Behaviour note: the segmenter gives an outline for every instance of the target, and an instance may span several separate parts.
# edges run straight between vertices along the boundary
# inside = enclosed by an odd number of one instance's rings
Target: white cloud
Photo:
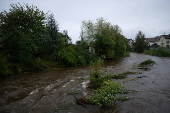
[[[170,14],[169,16],[170,10],[170,6],[169,8],[170,1],[168,0],[11,0],[1,0],[0,3],[0,13],[4,10],[9,10],[10,6],[10,4],[15,3],[29,3],[29,5],[34,5],[45,12],[49,11],[53,12],[55,17],[59,24],[59,27],[61,31],[66,30],[68,30],[68,34],[72,39],[75,44],[75,40],[79,40],[80,28],[82,20],[90,20],[88,19],[95,21],[97,18],[102,17],[106,19],[113,24],[118,24],[122,29],[125,36],[125,37],[134,39],[137,32],[140,30],[147,36],[145,37],[153,37],[158,35],[162,35],[165,31],[166,34],[170,34]]]

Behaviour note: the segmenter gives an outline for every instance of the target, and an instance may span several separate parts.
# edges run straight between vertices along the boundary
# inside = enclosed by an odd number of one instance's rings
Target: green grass
[[[146,54],[162,57],[170,57],[170,52],[166,49],[168,48],[163,48],[159,47],[158,49],[152,49],[144,51],[145,55]]]
[[[155,64],[155,61],[154,61],[150,59],[148,60],[147,60],[143,62],[142,62],[138,65],[141,67],[149,65],[151,65]]]

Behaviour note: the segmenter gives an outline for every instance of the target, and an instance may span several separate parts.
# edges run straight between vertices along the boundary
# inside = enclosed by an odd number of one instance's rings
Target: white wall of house
[[[160,47],[166,47],[166,44],[165,46],[166,42],[166,41],[164,37],[162,35],[159,41]]]
[[[159,41],[160,47],[170,47],[170,39],[165,39],[162,35]]]
[[[159,45],[159,42],[154,42],[158,45]]]
[[[159,42],[149,42],[148,46],[149,44],[150,46],[156,43],[158,45],[160,45]]]
[[[89,53],[91,54],[95,54],[95,49],[93,47],[89,46]]]
[[[166,43],[168,46],[169,48],[170,46],[170,39],[168,39],[167,38]]]
[[[131,49],[133,46],[133,41],[131,39],[128,43],[128,44],[130,47]]]

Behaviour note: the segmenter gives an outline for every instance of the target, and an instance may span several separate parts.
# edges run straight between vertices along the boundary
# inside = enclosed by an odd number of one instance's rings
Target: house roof
[[[128,39],[126,40],[129,42],[131,40],[134,42],[132,39]]]
[[[170,34],[168,35],[161,35],[166,39],[170,39]]]
[[[146,41],[149,42],[159,42],[159,39],[161,38],[146,38]]]

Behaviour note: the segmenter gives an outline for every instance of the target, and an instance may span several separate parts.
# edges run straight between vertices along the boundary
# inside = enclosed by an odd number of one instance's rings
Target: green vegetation
[[[145,41],[145,36],[140,30],[136,36],[135,41],[136,39],[135,46],[135,51],[139,53],[143,53],[144,51],[147,47],[148,43],[146,42]]]
[[[143,67],[139,67],[138,69],[143,69],[141,70],[147,71],[151,69],[149,68]]]
[[[149,59],[145,61],[140,63],[139,66],[141,67],[149,65],[152,65],[156,62],[150,59]]]
[[[139,76],[135,78],[139,78],[148,77],[144,75],[145,76]]]
[[[115,59],[123,57],[126,54],[128,45],[127,43],[127,39],[121,34],[121,28],[117,25],[113,25],[109,22],[102,18],[98,18],[96,21],[96,23],[93,23],[91,20],[85,21],[82,22],[81,31],[80,37],[84,44],[85,43],[86,43],[95,48],[96,48],[97,51],[95,52],[100,56],[106,56],[107,59]]]
[[[100,57],[98,60],[93,63],[92,61],[91,64],[89,67],[91,68],[90,75],[90,87],[95,87],[93,88],[101,87],[101,86],[104,81],[103,76],[102,78],[103,71],[103,67],[102,67],[104,63],[104,59],[103,61]]]
[[[1,60],[1,64],[6,64],[1,67],[0,73],[5,76],[17,74],[12,70],[10,69],[15,68],[16,72],[22,73],[24,72],[47,71],[52,65],[52,69],[61,68],[57,66],[66,67],[75,67],[90,64],[90,62],[95,62],[98,57],[105,56],[106,59],[114,59],[121,58],[128,55],[128,46],[126,38],[121,34],[121,28],[117,25],[113,25],[102,18],[97,19],[96,24],[91,21],[82,21],[81,31],[80,35],[81,39],[77,45],[72,44],[71,39],[68,34],[67,30],[62,31],[64,32],[59,32],[59,26],[58,22],[54,19],[54,14],[45,13],[39,9],[35,6],[30,6],[27,4],[22,5],[20,3],[16,4],[11,4],[9,12],[5,11],[0,13],[0,42],[3,46],[0,51],[2,51]],[[90,74],[96,76],[100,78],[99,73],[101,72],[95,71]],[[92,50],[89,55],[89,46],[95,49],[94,54]]]
[[[115,79],[119,79],[126,78],[128,74],[136,74],[138,72],[130,72],[128,71],[121,74],[116,74],[111,76]]]
[[[11,75],[11,71],[9,70],[7,66],[8,66],[7,63],[7,61],[5,57],[1,54],[0,55],[0,78],[5,78],[3,77]]]
[[[54,110],[57,112],[67,110],[73,108],[73,105],[76,103],[71,102],[73,103],[69,103],[66,105],[58,105],[56,109]]]
[[[104,68],[102,67],[104,60],[103,61],[100,57],[99,60],[98,60],[90,65],[91,70],[90,75],[90,80],[89,87],[94,89],[96,89],[91,91],[93,92],[88,93],[87,96],[86,96],[82,98],[76,99],[76,102],[82,104],[92,104],[100,106],[112,106],[115,101],[124,101],[128,99],[130,99],[126,96],[122,95],[123,96],[118,96],[118,94],[124,94],[128,93],[128,90],[124,90],[123,88],[125,88],[119,84],[121,83],[115,82],[113,82],[110,80],[114,78],[114,75],[110,74],[108,74],[105,76],[101,75],[104,74],[103,70]],[[122,74],[119,74],[119,76],[124,75],[130,74],[134,74],[137,72],[126,72]]]
[[[152,49],[144,51],[145,55],[146,54],[162,57],[170,57],[170,53],[167,49],[166,51],[166,48],[162,48],[160,47],[156,49]]]
[[[104,81],[104,82],[101,88],[99,88],[93,91],[87,95],[84,99],[89,102],[96,105],[101,106],[112,106],[114,102],[118,100],[118,98],[117,99],[116,95],[122,93],[120,94],[127,92],[122,90],[123,86],[119,85],[121,84],[116,82],[117,83],[115,83],[111,81]],[[126,99],[124,98],[122,98],[124,100]],[[120,100],[121,98],[119,98]]]

